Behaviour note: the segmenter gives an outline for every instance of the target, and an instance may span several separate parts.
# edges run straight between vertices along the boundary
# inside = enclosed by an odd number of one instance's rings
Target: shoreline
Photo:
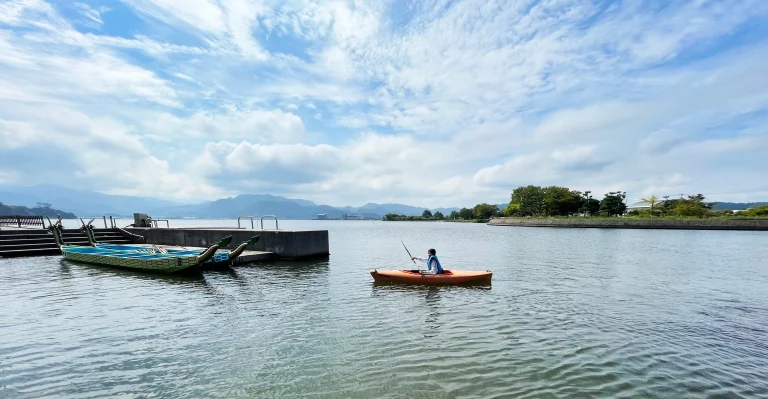
[[[699,230],[768,231],[768,219],[662,219],[656,220],[623,218],[617,217],[608,219],[596,218],[496,218],[489,221],[488,226],[524,227],[582,228],[643,229]]]

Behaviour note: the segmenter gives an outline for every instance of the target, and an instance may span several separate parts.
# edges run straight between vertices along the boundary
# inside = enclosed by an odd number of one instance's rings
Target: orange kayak
[[[491,283],[492,271],[458,271],[444,270],[444,274],[422,274],[418,271],[406,270],[373,270],[370,272],[375,282],[387,282],[426,285],[457,284],[476,283]]]

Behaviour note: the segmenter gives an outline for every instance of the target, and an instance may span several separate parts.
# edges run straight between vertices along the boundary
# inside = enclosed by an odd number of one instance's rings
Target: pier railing
[[[153,219],[152,222],[155,228],[159,228],[158,222],[162,222],[162,221],[166,222],[166,228],[170,228],[169,224],[169,220],[165,219]]]
[[[254,221],[253,217],[249,216],[240,216],[237,218],[238,222],[238,229],[241,228],[241,224],[240,220],[243,219],[250,219],[251,225],[251,229],[254,229]]]
[[[263,230],[264,228],[264,223],[263,225],[264,218],[271,218],[275,220],[276,226],[275,230],[279,230],[278,221],[277,217],[273,215],[265,215],[260,218],[261,229]]]
[[[22,227],[33,227],[38,226],[45,229],[45,224],[44,220],[42,216],[30,216],[12,215],[10,216],[0,216],[0,226],[13,226],[21,228]]]

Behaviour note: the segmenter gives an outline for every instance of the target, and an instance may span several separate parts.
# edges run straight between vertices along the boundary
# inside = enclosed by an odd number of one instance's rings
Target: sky
[[[244,193],[284,195],[336,206],[394,202],[420,206],[468,206],[481,202],[506,203],[513,188],[526,185],[562,185],[599,196],[613,190],[626,191],[630,204],[640,197],[703,193],[711,201],[768,201],[768,2],[761,0],[579,0],[505,1],[127,0],[0,0],[0,185],[58,184],[96,191],[190,201],[214,199]]]

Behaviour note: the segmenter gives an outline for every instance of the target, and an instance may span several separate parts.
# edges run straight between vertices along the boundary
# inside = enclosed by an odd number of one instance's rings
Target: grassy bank
[[[768,231],[768,218],[717,217],[709,218],[690,218],[669,216],[667,217],[585,217],[517,218],[496,218],[489,221],[488,225],[499,226],[581,228],[618,228],[641,229],[669,229],[692,230],[745,230]]]
[[[433,222],[441,222],[462,223],[489,223],[491,219],[466,219],[468,220],[460,219],[453,220],[451,219],[436,219],[414,218],[407,218],[403,219],[397,219],[389,220],[385,219],[382,221],[400,221]]]

